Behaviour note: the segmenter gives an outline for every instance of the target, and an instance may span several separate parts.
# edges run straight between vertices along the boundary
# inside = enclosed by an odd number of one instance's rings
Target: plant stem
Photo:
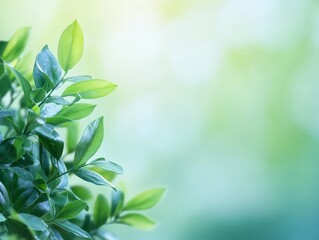
[[[62,78],[58,83],[49,93],[44,99],[40,102],[39,107],[45,103],[45,102],[51,95],[56,89],[63,81],[68,71],[66,71],[63,76]]]

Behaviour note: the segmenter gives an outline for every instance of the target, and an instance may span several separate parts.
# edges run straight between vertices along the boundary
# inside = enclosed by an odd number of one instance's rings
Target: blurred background
[[[163,186],[168,189],[162,202],[147,214],[160,223],[154,231],[144,232],[124,226],[111,227],[120,240],[269,240],[312,240],[319,239],[319,190],[318,186],[319,124],[319,23],[319,2],[315,0],[199,0],[78,0],[74,1],[0,0],[0,39],[8,40],[17,28],[24,26],[32,26],[32,34],[28,48],[34,58],[45,44],[55,53],[60,35],[65,27],[75,19],[79,21],[85,35],[85,50],[81,62],[69,75],[88,74],[117,83],[119,87],[115,92],[99,101],[94,116],[87,118],[86,123],[101,115],[105,115],[105,139],[100,154],[123,166],[126,173],[118,178],[118,184],[125,185],[129,197],[148,188]]]

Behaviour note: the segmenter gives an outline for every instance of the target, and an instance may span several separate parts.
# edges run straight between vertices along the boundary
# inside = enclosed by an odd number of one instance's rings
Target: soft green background
[[[165,198],[149,215],[160,222],[155,231],[145,232],[120,226],[113,228],[120,240],[260,240],[312,240],[319,239],[319,163],[319,97],[319,3],[315,0],[96,0],[57,0],[53,1],[33,0],[0,0],[0,39],[8,39],[17,28],[27,25],[32,26],[32,35],[28,49],[35,55],[47,42],[55,53],[60,34],[65,27],[75,19],[79,21],[85,34],[85,52],[80,63],[70,74],[83,74],[92,73],[94,77],[103,78],[118,84],[119,88],[110,96],[102,100],[92,119],[100,115],[105,115],[106,139],[99,154],[122,165],[126,174],[118,179],[125,183],[129,196],[148,188],[158,186],[168,187]]]

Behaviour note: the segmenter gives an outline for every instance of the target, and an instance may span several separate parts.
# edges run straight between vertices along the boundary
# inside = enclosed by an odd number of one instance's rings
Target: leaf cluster
[[[0,239],[11,239],[12,235],[20,239],[60,240],[65,239],[114,239],[106,226],[115,223],[120,223],[143,229],[153,228],[155,222],[137,211],[149,209],[159,202],[164,192],[162,188],[147,190],[125,203],[124,193],[116,188],[112,182],[115,176],[123,173],[122,167],[104,157],[94,158],[102,143],[104,134],[103,117],[98,118],[90,123],[79,138],[78,120],[86,117],[94,111],[95,105],[81,102],[86,99],[94,99],[106,96],[115,89],[116,85],[105,80],[93,78],[87,75],[75,76],[68,76],[69,71],[78,63],[83,53],[84,39],[82,31],[76,20],[63,31],[59,41],[57,59],[47,46],[44,46],[34,61],[33,70],[29,69],[30,59],[29,55],[22,55],[27,43],[31,28],[26,27],[18,30],[9,41],[0,41]],[[74,185],[70,179],[70,174],[92,184],[109,187],[111,194],[109,201],[106,194],[93,195],[89,188],[84,185]],[[64,128],[67,134],[65,139],[58,133]],[[88,207],[90,200],[94,202],[92,210]],[[56,94],[58,88],[62,88],[62,94]]]

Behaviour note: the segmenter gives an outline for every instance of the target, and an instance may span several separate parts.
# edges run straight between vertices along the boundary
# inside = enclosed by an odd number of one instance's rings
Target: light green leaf
[[[30,214],[24,213],[20,213],[19,215],[21,218],[24,224],[25,224],[32,230],[39,231],[43,231],[47,228],[47,224],[41,219],[36,216]]]
[[[88,239],[92,239],[90,234],[83,230],[81,228],[74,224],[66,220],[56,220],[56,221],[52,223],[54,224],[68,232],[69,232],[75,235],[76,236]]]
[[[46,125],[45,126],[39,127],[35,129],[35,131],[38,136],[40,141],[43,145],[52,155],[54,157],[58,159],[61,157],[63,150],[64,143],[62,139],[59,135],[55,130],[50,128]]]
[[[104,224],[105,224],[109,216],[110,207],[108,202],[106,198],[103,195],[99,194],[96,199],[94,206],[93,216],[93,220],[97,226],[98,228]]]
[[[110,171],[119,174],[123,174],[123,168],[117,164],[113,162],[107,160],[103,158],[98,158],[87,164],[88,165],[96,166],[108,171]]]
[[[99,148],[102,142],[104,133],[103,121],[103,117],[100,117],[89,124],[87,128],[85,130],[79,142],[75,151],[74,161],[74,165],[77,166],[84,164],[94,155]]]
[[[132,214],[127,214],[123,216],[120,217],[117,222],[123,224],[124,224],[141,229],[147,230],[150,229],[154,228],[156,224],[154,221],[143,215],[134,213],[130,213]]]
[[[83,81],[84,80],[88,80],[92,79],[92,77],[88,75],[82,75],[80,76],[76,76],[65,78],[64,81],[75,82]]]
[[[74,152],[77,146],[77,144],[79,136],[78,137],[79,133],[78,126],[76,123],[71,123],[67,125],[67,152],[69,153]]]
[[[116,190],[115,186],[111,183],[105,179],[100,175],[99,174],[89,170],[82,168],[80,168],[74,172],[75,175],[88,182],[90,182],[96,185],[99,185],[108,186]]]
[[[66,28],[63,32],[60,38],[58,46],[58,58],[61,65],[64,70],[67,71],[72,68],[77,64],[81,57],[83,52],[84,40],[83,34],[81,29],[77,21],[76,20]]]
[[[86,203],[81,200],[74,200],[76,201],[69,202],[63,207],[57,215],[57,218],[64,219],[70,219],[74,218],[83,210],[87,207],[87,203]]]
[[[30,27],[25,27],[18,29],[15,33],[11,38],[6,46],[2,55],[3,59],[6,61],[10,62],[20,56],[20,55],[23,51],[25,48],[29,37],[30,31]]]
[[[88,188],[78,185],[74,186],[71,186],[71,189],[74,194],[79,198],[83,200],[87,201],[93,197],[91,192]]]
[[[78,104],[74,104],[71,106],[66,106],[54,116],[52,117],[46,118],[46,122],[54,125],[58,125],[69,121],[73,121],[81,119],[87,116],[92,113],[96,105],[89,104],[83,103],[76,103]]]
[[[141,193],[132,199],[125,205],[124,210],[143,210],[148,209],[153,207],[159,202],[163,195],[165,191],[165,189],[161,188],[155,188],[157,189],[152,189]]]
[[[107,95],[113,91],[113,90],[118,86],[114,84],[104,80],[99,80],[93,79],[91,80],[84,80],[73,84],[66,88],[62,95],[63,96],[73,96],[78,94],[81,98],[86,99],[90,99],[99,98]]]

